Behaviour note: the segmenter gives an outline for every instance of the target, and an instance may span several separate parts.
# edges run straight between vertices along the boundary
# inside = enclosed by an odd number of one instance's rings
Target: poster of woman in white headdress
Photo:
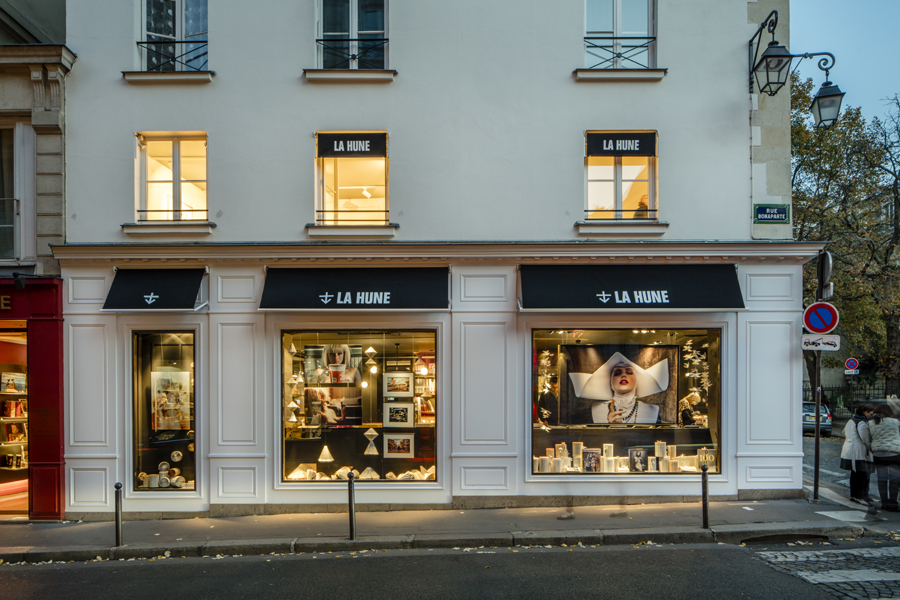
[[[605,345],[561,345],[559,355],[560,384],[565,377],[565,387],[559,391],[565,396],[561,398],[569,424],[671,424],[677,423],[677,372],[678,346]]]

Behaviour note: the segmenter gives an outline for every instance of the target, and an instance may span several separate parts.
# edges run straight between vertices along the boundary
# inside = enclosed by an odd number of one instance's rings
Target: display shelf
[[[0,422],[6,423],[7,422],[11,423],[20,422],[27,422],[28,418],[27,416],[23,417],[0,417]]]
[[[0,471],[19,471],[28,470],[28,466],[25,466],[21,467],[0,467]]]
[[[4,392],[0,392],[0,396],[16,396],[23,397],[21,396],[26,396],[29,394],[26,392],[10,392],[2,391]]]

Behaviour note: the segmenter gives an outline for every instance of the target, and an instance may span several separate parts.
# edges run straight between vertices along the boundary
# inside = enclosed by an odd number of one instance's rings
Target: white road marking
[[[842,477],[846,477],[848,472],[837,472],[829,470],[823,469],[820,466],[819,472],[833,476]],[[804,464],[802,468],[812,471],[814,470],[812,465],[808,465]]]
[[[864,570],[836,570],[821,572],[813,572],[805,571],[797,572],[796,576],[800,577],[813,584],[826,583],[855,582],[886,581],[900,581],[900,573],[879,571],[871,569]]]
[[[818,514],[838,520],[852,522],[866,522],[866,512],[852,510],[854,511],[831,511],[815,512]]]

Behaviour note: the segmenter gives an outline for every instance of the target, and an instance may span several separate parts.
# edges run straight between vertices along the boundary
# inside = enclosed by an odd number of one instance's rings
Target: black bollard
[[[116,538],[116,547],[121,547],[123,544],[122,509],[122,483],[115,483],[115,516]]]
[[[349,528],[350,534],[349,538],[352,542],[356,540],[356,525],[355,504],[354,475],[351,471],[348,475],[349,512]]]
[[[701,466],[702,473],[701,477],[702,487],[702,525],[704,529],[709,529],[709,500],[708,477],[708,465],[705,464]]]

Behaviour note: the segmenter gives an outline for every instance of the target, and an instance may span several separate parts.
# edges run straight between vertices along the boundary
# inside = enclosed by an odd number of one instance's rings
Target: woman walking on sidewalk
[[[867,420],[872,414],[873,408],[871,404],[863,404],[857,407],[855,414],[848,422],[844,429],[845,440],[841,452],[841,468],[850,471],[850,497],[851,501],[867,505],[872,501],[869,495],[869,475],[872,463],[872,455],[870,451],[871,441]]]
[[[900,421],[894,418],[894,413],[888,405],[881,405],[874,410],[874,417],[868,424],[872,440],[871,446],[878,479],[878,488],[881,499],[882,509],[893,512],[900,512],[898,505],[898,491],[900,491]]]

